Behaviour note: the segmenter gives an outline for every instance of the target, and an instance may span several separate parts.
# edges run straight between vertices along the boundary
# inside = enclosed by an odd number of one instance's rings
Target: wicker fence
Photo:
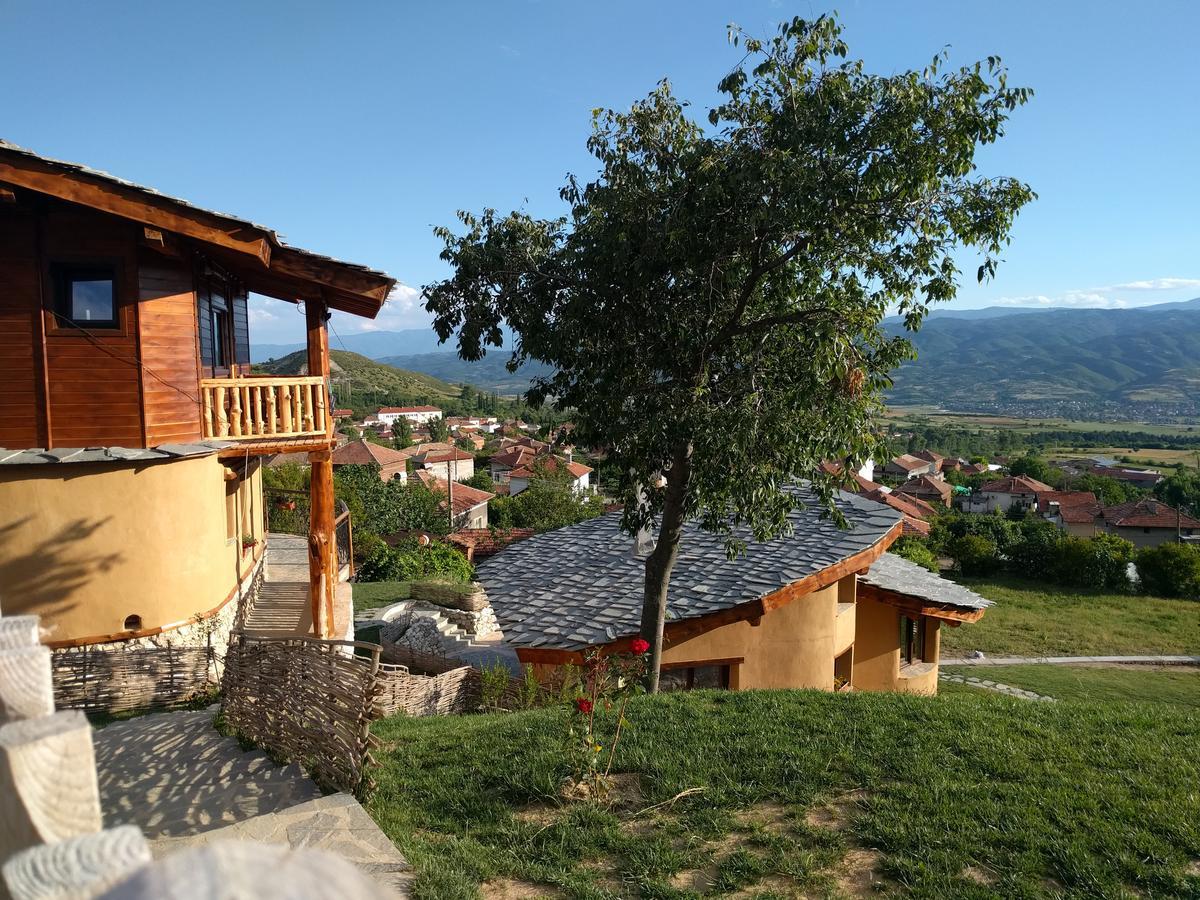
[[[481,696],[481,678],[479,670],[456,661],[410,649],[402,645],[387,644],[383,650],[376,697],[377,715],[385,716],[402,713],[413,716],[424,716],[459,714],[478,709]]]
[[[375,698],[380,661],[380,646],[361,642],[326,641],[308,638],[274,639],[235,635],[227,653],[223,683],[225,723],[272,755],[302,764],[314,780],[328,788],[357,794],[369,787],[367,776],[370,720],[375,717]]]
[[[209,686],[209,674],[214,662],[212,647],[177,647],[168,646],[107,649],[84,647],[56,652],[51,657],[56,708],[111,713],[150,708],[167,708],[184,704],[205,692]]]

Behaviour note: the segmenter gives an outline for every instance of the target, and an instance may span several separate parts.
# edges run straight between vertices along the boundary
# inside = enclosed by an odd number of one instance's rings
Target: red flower
[[[648,651],[651,645],[645,640],[641,638],[636,638],[631,643],[630,648],[633,654],[640,656]]]
[[[592,702],[585,698],[577,698],[575,704],[577,711],[583,714],[589,714],[592,712],[593,706]]]

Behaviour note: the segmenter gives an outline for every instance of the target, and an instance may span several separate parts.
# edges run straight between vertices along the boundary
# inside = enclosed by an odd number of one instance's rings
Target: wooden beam
[[[16,195],[13,190],[6,188],[0,188],[0,202],[5,203],[16,203]]]
[[[272,256],[271,238],[266,231],[217,214],[189,207],[176,199],[155,195],[143,189],[122,185],[114,181],[52,164],[29,156],[0,151],[0,182],[19,187],[180,234],[255,260],[264,267],[270,264]]]
[[[956,623],[972,623],[981,619],[986,609],[967,609],[943,605],[937,605],[921,598],[863,583],[859,583],[858,592],[861,598],[892,606],[910,614],[927,616]]]
[[[271,264],[272,271],[311,282],[319,283],[335,290],[375,300],[381,303],[386,300],[396,282],[385,275],[345,264],[331,259],[325,259],[292,247],[280,247],[276,251]]]
[[[764,610],[769,611],[780,608],[797,598],[832,585],[842,578],[870,567],[902,533],[902,523],[897,522],[889,532],[872,546],[849,557],[834,565],[816,572],[762,598]]]

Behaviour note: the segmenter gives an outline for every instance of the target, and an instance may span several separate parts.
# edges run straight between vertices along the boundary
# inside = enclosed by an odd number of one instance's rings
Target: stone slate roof
[[[603,644],[638,633],[643,592],[644,561],[633,556],[633,539],[620,531],[620,513],[610,513],[580,524],[538,535],[511,546],[476,567],[477,578],[483,583],[507,641],[518,646],[570,650]],[[793,534],[758,544],[747,534],[740,535],[748,544],[746,552],[732,561],[727,558],[724,539],[689,522],[685,529],[668,596],[667,622],[704,617],[765,596],[878,544],[901,519],[899,512],[851,493],[839,492],[836,502],[851,527],[845,531],[825,516],[814,492],[806,486],[794,489],[807,506],[789,514]]]
[[[934,605],[950,606],[970,610],[980,610],[992,606],[993,602],[960,585],[892,553],[884,553],[871,566],[866,575],[860,576],[862,582],[878,588],[918,598]]]
[[[15,450],[0,449],[0,465],[61,464],[135,462],[150,462],[180,458],[206,456],[235,445],[221,440],[186,444],[165,444],[152,448],[97,447],[77,448],[57,448],[49,450],[38,448]]]

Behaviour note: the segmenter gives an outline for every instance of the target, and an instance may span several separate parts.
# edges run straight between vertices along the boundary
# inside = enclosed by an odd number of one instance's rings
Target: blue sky
[[[584,148],[593,106],[625,107],[665,76],[702,113],[715,98],[715,84],[737,59],[724,34],[729,21],[765,34],[782,18],[839,10],[852,52],[879,73],[922,67],[945,44],[955,65],[998,53],[1009,67],[1012,83],[1034,87],[1036,98],[1016,114],[1004,142],[982,154],[982,171],[1021,177],[1041,195],[1021,216],[996,282],[980,287],[969,278],[954,305],[1138,305],[1200,296],[1200,176],[1200,127],[1196,120],[1200,71],[1194,60],[1200,5],[1187,2],[847,2],[840,4],[687,0],[576,2],[181,3],[3,2],[4,53],[0,55],[0,136],[48,155],[79,161],[192,201],[269,224],[293,244],[385,269],[408,285],[373,326],[343,316],[337,330],[420,327],[427,321],[414,289],[444,274],[432,225],[453,223],[455,209],[519,207],[547,216],[561,211],[556,193],[567,171],[587,177],[593,169]],[[255,342],[299,339],[301,319],[284,304],[263,302],[255,306]]]

